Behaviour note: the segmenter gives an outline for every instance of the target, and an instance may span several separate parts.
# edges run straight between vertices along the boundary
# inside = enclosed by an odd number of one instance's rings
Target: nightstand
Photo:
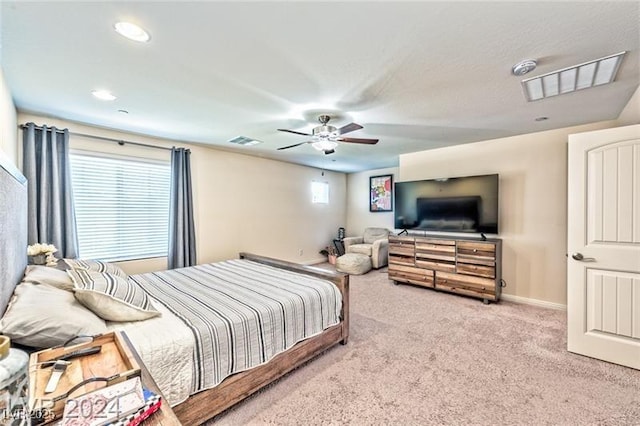
[[[182,425],[170,406],[168,402],[161,392],[135,348],[126,334],[123,330],[122,334],[128,345],[133,355],[140,366],[142,383],[143,387],[144,387],[161,396],[162,400],[161,408],[155,413],[143,422],[141,426],[149,426],[153,425],[162,426],[178,426]]]

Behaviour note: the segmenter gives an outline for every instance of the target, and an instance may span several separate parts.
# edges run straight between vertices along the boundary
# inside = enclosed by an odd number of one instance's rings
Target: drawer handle
[[[477,251],[477,249],[473,249],[473,252],[476,253]]]

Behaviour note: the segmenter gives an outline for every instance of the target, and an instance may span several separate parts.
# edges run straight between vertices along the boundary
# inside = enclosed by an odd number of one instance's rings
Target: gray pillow
[[[97,260],[71,259],[64,259],[65,263],[67,264],[70,269],[81,270],[85,270],[97,272],[102,272],[107,273],[121,277],[127,280],[128,276],[119,266],[114,264]]]
[[[63,290],[72,291],[74,287],[74,283],[65,271],[51,267],[36,265],[28,265],[25,271],[25,275],[22,281],[37,284],[46,284]]]
[[[14,294],[6,311],[0,322],[0,333],[10,337],[13,342],[36,348],[47,348],[62,344],[68,340],[79,335],[95,335],[107,332],[105,321],[83,306],[75,298],[73,293],[45,284],[35,284],[28,282],[21,282],[15,289]]]
[[[146,293],[134,282],[120,276],[107,273],[84,270],[68,270],[67,272],[73,281],[75,286],[74,291],[76,299],[103,319],[113,321],[134,321],[147,319],[160,315],[151,303]]]

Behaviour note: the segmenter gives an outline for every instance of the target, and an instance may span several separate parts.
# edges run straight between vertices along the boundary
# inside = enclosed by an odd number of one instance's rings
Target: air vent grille
[[[234,138],[227,141],[230,143],[236,144],[244,146],[249,146],[256,145],[262,143],[262,141],[256,140],[248,137],[242,136],[238,136]]]
[[[525,95],[528,101],[534,101],[606,84],[613,82],[615,78],[623,57],[626,52],[624,51],[619,53],[555,71],[528,79],[522,80],[522,84]]]

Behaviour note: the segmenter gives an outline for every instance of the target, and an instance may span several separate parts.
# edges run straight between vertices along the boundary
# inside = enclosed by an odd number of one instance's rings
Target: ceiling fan
[[[310,143],[316,149],[324,152],[325,155],[334,153],[339,141],[340,142],[367,144],[375,144],[380,140],[376,139],[356,138],[342,137],[340,135],[364,128],[357,123],[351,123],[339,128],[326,124],[332,119],[329,115],[320,115],[317,120],[322,124],[314,128],[310,134],[287,129],[278,129],[276,130],[307,136],[311,136],[312,140],[307,141],[288,146],[277,148],[279,150],[287,149]]]

